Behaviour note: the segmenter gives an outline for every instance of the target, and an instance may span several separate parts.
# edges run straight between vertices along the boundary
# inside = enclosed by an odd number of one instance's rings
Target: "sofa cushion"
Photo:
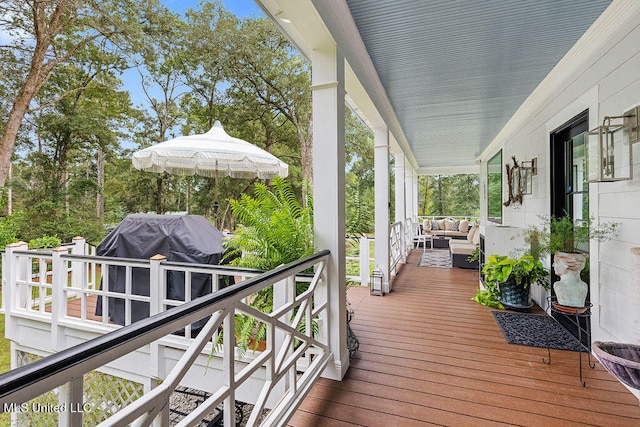
[[[480,232],[478,228],[474,234],[472,241],[472,242],[474,245],[478,245],[480,242]]]
[[[453,229],[454,222],[455,221],[451,220],[446,219],[448,220],[444,220],[445,230],[450,231],[454,230]]]
[[[477,247],[474,245],[467,244],[465,245],[459,245],[451,246],[450,249],[452,254],[458,254],[471,255],[475,249]]]
[[[477,230],[477,226],[474,224],[469,230],[467,237],[467,239],[469,242],[470,244],[473,240],[473,237]]]
[[[469,221],[467,220],[461,220],[459,224],[459,231],[466,233],[469,231]]]
[[[422,226],[423,232],[430,231],[432,226],[430,220],[424,220]]]
[[[436,221],[438,225],[438,229],[442,230],[446,230],[445,225],[445,221],[444,219],[442,220],[438,220]]]
[[[445,231],[445,234],[446,236],[458,239],[462,239],[466,241],[467,233],[465,233],[458,231]]]

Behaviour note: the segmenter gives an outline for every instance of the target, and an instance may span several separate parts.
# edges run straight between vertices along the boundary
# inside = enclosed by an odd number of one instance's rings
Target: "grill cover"
[[[127,216],[120,224],[115,227],[97,247],[96,254],[100,256],[143,259],[147,260],[157,254],[165,255],[168,261],[208,264],[218,264],[222,258],[223,250],[222,244],[223,234],[209,223],[204,217],[195,215],[132,214]],[[185,273],[169,271],[166,278],[166,294],[169,299],[185,301]],[[150,285],[149,270],[145,268],[132,268],[131,286],[133,295],[150,296]],[[126,282],[126,267],[109,266],[108,291],[124,293]],[[210,274],[191,274],[191,299],[210,293],[212,289]],[[108,298],[109,319],[113,323],[125,325],[125,300],[117,298]],[[131,301],[131,323],[147,317],[150,313],[148,302]],[[194,332],[200,329],[208,319],[204,319],[192,325]],[[102,315],[102,303],[99,298],[95,315]]]

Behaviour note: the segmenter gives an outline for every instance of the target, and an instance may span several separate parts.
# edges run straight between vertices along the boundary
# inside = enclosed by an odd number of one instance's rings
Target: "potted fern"
[[[313,242],[313,212],[311,199],[304,206],[299,202],[290,184],[282,178],[274,178],[269,187],[261,183],[256,184],[253,197],[244,193],[238,200],[229,200],[233,215],[240,224],[233,233],[222,243],[225,247],[225,259],[232,265],[240,267],[268,270],[313,254],[315,250]],[[241,354],[251,347],[255,352],[266,337],[266,325],[247,315],[237,315],[235,323],[236,344]],[[273,310],[273,287],[266,287],[250,297],[251,305],[261,311],[268,313]],[[296,289],[298,294],[306,290],[306,284],[298,284]]]
[[[482,271],[485,275],[485,285],[492,289],[499,289],[500,301],[503,305],[517,309],[526,309],[533,306],[530,295],[531,284],[537,283],[548,289],[549,283],[548,279],[549,273],[543,266],[539,260],[535,260],[532,255],[528,254],[517,259],[506,256],[492,255],[487,258],[487,262]]]

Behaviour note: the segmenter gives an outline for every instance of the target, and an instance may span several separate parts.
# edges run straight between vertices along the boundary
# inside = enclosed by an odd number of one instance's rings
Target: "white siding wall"
[[[539,214],[548,214],[550,204],[549,133],[588,107],[590,129],[600,125],[605,115],[621,115],[630,107],[640,104],[640,3],[616,0],[576,46],[524,104],[481,157],[483,163],[499,150],[503,148],[503,163],[511,162],[512,155],[520,162],[537,156],[539,173],[533,182],[533,194],[525,196],[523,204],[519,208],[503,207],[503,224],[518,227],[539,223]],[[640,142],[633,146],[634,180],[590,185],[590,211],[598,220],[621,222],[617,238],[613,241],[591,244],[591,290],[594,306],[592,322],[593,339],[640,343],[640,332],[633,327],[634,314],[640,311],[639,303],[633,300],[630,269],[631,257],[629,249],[640,244]],[[482,216],[486,224],[486,190],[481,191],[483,211]],[[486,167],[481,167],[482,180],[486,183]],[[503,199],[506,199],[506,180],[503,187]]]

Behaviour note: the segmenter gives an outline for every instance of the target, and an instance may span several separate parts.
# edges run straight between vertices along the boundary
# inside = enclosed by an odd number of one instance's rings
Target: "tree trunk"
[[[47,23],[57,26],[59,18],[65,6],[59,5],[49,23],[44,15],[44,5],[39,5],[33,9],[36,14],[34,21],[36,40],[35,46],[31,60],[29,71],[22,86],[21,86],[7,119],[5,131],[0,142],[0,187],[4,187],[8,176],[10,163],[19,129],[29,107],[31,101],[50,76],[51,67],[43,67],[44,59],[54,35],[50,34],[50,28],[46,28]]]
[[[19,91],[8,117],[5,131],[0,142],[0,187],[5,186],[8,175],[10,164],[18,132],[23,119],[27,112],[31,101],[42,85],[45,80],[40,80],[41,67],[44,56],[44,49],[39,53],[37,44],[29,73],[23,85]]]
[[[7,192],[7,215],[12,215],[12,185],[10,185]],[[9,165],[9,169],[8,173],[9,181],[13,180],[12,179],[12,167],[10,163]]]
[[[101,147],[98,148],[96,163],[97,173],[97,183],[98,189],[96,197],[96,215],[102,222],[104,218],[104,153]]]

